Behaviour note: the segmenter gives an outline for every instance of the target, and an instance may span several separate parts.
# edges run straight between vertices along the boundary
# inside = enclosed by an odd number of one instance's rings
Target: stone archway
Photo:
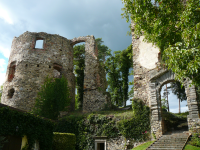
[[[167,83],[175,81],[175,76],[173,72],[168,70],[164,70],[162,71],[150,78],[149,86],[150,92],[150,98],[151,118],[151,132],[153,133],[158,137],[164,134],[164,125],[162,120],[161,111],[161,98],[160,91],[163,85]],[[195,87],[194,85],[190,86],[191,82],[190,80],[185,80],[184,85],[187,98],[187,102],[188,106],[189,114],[187,117],[188,123],[188,127],[190,131],[193,126],[194,126],[195,122],[198,122],[199,120],[199,110],[196,92]]]
[[[81,42],[85,42],[85,61],[84,80],[84,86],[83,105],[83,112],[87,112],[96,111],[101,109],[105,107],[105,103],[106,105],[108,102],[107,98],[108,96],[106,95],[103,87],[104,87],[103,83],[101,81],[101,77],[99,69],[98,54],[98,50],[96,46],[95,45],[95,40],[94,36],[84,36],[86,37],[81,37],[75,38],[71,40],[71,46],[73,46],[76,44]]]

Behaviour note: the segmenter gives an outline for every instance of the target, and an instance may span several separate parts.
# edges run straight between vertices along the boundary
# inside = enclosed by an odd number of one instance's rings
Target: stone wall
[[[95,150],[98,150],[99,146],[98,148],[98,143],[104,143],[104,146],[105,150],[130,150],[137,146],[142,144],[146,142],[143,141],[143,142],[134,141],[136,140],[130,138],[126,138],[122,136],[121,136],[114,138],[108,138],[104,136],[105,137],[95,137]]]
[[[133,139],[127,139],[122,136],[115,138],[111,138],[106,141],[107,145],[107,150],[130,150],[135,147],[144,143],[145,142],[138,142]]]
[[[40,88],[44,81],[47,76],[52,77],[60,77],[63,75],[67,78],[70,90],[70,96],[72,97],[70,109],[73,110],[75,103],[75,77],[73,71],[73,45],[80,42],[85,42],[85,55],[84,88],[83,111],[93,111],[101,109],[104,105],[106,101],[106,97],[104,94],[105,88],[101,91],[97,88],[101,87],[105,87],[104,83],[101,83],[104,77],[99,74],[99,65],[97,57],[99,51],[95,47],[95,40],[94,36],[90,36],[75,38],[71,40],[58,35],[49,34],[42,32],[38,33],[32,32],[26,32],[18,37],[14,38],[12,43],[11,52],[8,64],[6,75],[7,79],[4,84],[4,87],[1,102],[4,104],[27,111],[31,111],[35,103],[35,99]],[[37,40],[43,40],[43,45],[41,49],[35,48]]]
[[[150,77],[154,72],[158,71],[157,65],[156,64],[158,63],[159,49],[150,43],[143,41],[144,37],[143,36],[139,37],[135,37],[134,30],[134,23],[131,24],[132,30],[132,38],[133,56],[133,60],[134,80],[134,98],[138,98],[144,101],[144,103],[148,105],[149,106],[150,99],[149,92],[149,85],[148,85]]]
[[[143,41],[144,37],[143,36],[139,37],[135,37],[134,32],[134,24],[133,21],[131,25],[132,29],[132,36],[133,54],[133,58],[134,80],[134,98],[143,100],[145,104],[149,106],[151,111],[151,133],[154,133],[158,137],[162,135],[166,131],[162,117],[161,100],[161,96],[160,92],[163,85],[175,81],[175,75],[171,71],[164,68],[160,65],[160,56],[159,49],[154,46],[150,43],[145,42]],[[188,120],[188,124],[189,130],[196,128],[195,124],[199,121],[199,101],[198,103],[195,87],[190,85],[192,81],[186,79],[184,83],[185,90],[187,97],[187,102],[189,111]]]

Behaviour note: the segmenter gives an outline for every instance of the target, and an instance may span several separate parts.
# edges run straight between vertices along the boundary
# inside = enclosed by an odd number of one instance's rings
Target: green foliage
[[[73,59],[75,73],[76,77],[76,86],[77,90],[76,99],[76,108],[78,109],[80,108],[81,110],[83,105],[83,101],[84,83],[84,78],[85,60],[85,44],[81,44],[83,45],[77,45],[73,47],[74,55],[74,61]],[[94,41],[96,41],[96,45],[98,49],[98,58],[100,62],[100,66],[105,61],[105,57],[109,55],[110,51],[110,50],[107,46],[103,45],[103,43],[102,38],[98,38]]]
[[[113,57],[111,54],[110,56],[107,60],[105,64],[108,77],[108,79],[107,77],[109,88],[108,86],[108,91],[109,93],[110,91],[112,104],[114,104],[117,106],[126,106],[126,102],[128,99],[128,81],[129,71],[133,64],[132,57],[132,46],[131,44],[128,48],[122,51],[115,51]]]
[[[189,143],[194,146],[199,147],[200,147],[200,134],[198,133],[194,133],[196,134],[193,134],[190,142]]]
[[[172,91],[172,93],[176,95],[177,97],[181,102],[187,100],[187,96],[186,95],[184,86],[181,86],[180,82],[176,82],[178,81],[170,83],[171,84],[170,87]]]
[[[167,111],[168,109],[168,103],[166,99],[165,98],[161,99],[162,110],[163,109]]]
[[[124,4],[124,13],[121,15],[126,18],[128,22],[130,17],[135,24],[134,32],[136,37],[142,34],[145,36],[145,40],[153,43],[160,48],[161,54],[165,64],[176,74],[176,79],[182,82],[187,77],[193,81],[193,83],[199,86],[200,84],[200,57],[199,53],[200,47],[200,4],[199,0],[188,0],[184,2],[181,0],[155,0],[154,3],[150,0],[121,0]]]
[[[0,149],[3,149],[4,144],[8,141],[6,139],[4,136],[0,136]]]
[[[53,135],[53,142],[52,149],[55,150],[65,150],[63,149],[69,150],[67,149],[71,150],[75,150],[75,148],[76,138],[74,134],[68,133],[64,133],[54,132]]]
[[[40,149],[45,150],[51,150],[52,144],[53,132],[53,128],[54,124],[49,120],[45,120],[39,117],[37,117],[31,114],[17,111],[16,110],[12,110],[6,107],[2,108],[0,108],[0,135],[6,136],[9,135],[16,135],[22,137],[25,135],[27,136],[28,142],[28,150],[31,150],[31,148],[36,140],[39,141],[40,147]],[[17,132],[16,127],[18,127],[18,131]]]
[[[144,105],[142,101],[137,99],[138,100],[134,99],[136,100],[133,100],[132,105],[134,117],[129,120],[123,120],[119,122],[119,127],[118,125],[121,134],[126,137],[133,137],[135,139],[141,140],[145,140],[149,138],[150,124],[150,115],[149,117],[150,111],[148,107]]]
[[[139,118],[134,120],[138,122],[136,123],[134,122],[133,115],[132,111],[122,112],[115,112],[106,111],[102,112],[98,112],[103,114],[94,114],[94,113],[83,116],[84,115],[74,116],[76,115],[71,115],[67,117],[60,120],[59,121],[54,131],[59,132],[74,133],[76,136],[77,141],[76,142],[76,150],[83,150],[94,149],[94,136],[106,136],[109,138],[114,138],[122,135],[126,138],[131,137],[129,138],[133,138],[136,140],[143,140],[147,139],[148,135],[149,131],[149,127],[148,122],[144,123],[147,119],[139,120]],[[141,127],[141,131],[138,131],[140,128]],[[135,126],[137,125],[140,126],[140,127]],[[137,131],[140,133],[135,133]]]
[[[131,150],[145,150],[154,142],[156,141],[149,141],[136,147]]]
[[[76,87],[77,91],[76,98],[76,108],[79,109],[77,108],[82,108],[83,104],[83,98],[84,86],[83,88],[84,82],[84,77],[85,61],[85,46],[83,43],[82,45],[78,45],[73,47],[74,55],[74,61],[73,59],[75,73],[76,75]]]
[[[179,125],[180,127],[180,123],[187,122],[187,117],[188,113],[176,114],[169,112],[165,111],[167,110],[162,110],[162,117],[164,121],[165,126],[167,127],[167,131],[171,131],[172,127],[173,128],[176,130],[180,130],[179,127],[180,129]],[[183,127],[188,129],[188,127],[184,125],[182,128],[183,128]]]
[[[59,111],[66,111],[71,101],[67,80],[63,75],[62,78],[51,78],[47,77],[39,92],[38,93],[33,111],[34,114],[38,115],[51,119],[57,119],[59,114]]]

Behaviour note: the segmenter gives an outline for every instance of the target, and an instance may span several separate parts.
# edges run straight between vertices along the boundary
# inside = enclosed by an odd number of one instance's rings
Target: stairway
[[[188,133],[176,133],[178,134],[164,135],[163,135],[158,139],[150,146],[145,150],[183,150],[184,147],[188,140],[190,136],[190,134]]]

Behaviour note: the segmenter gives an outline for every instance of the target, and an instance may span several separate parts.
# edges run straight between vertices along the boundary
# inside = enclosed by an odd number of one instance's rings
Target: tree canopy
[[[84,90],[83,88],[84,82],[84,78],[85,60],[85,44],[80,44],[82,45],[76,45],[73,47],[74,55],[74,62],[73,60],[74,65],[74,69],[76,76],[76,85],[77,91],[76,98],[76,108],[80,108],[81,110],[83,103],[83,94]],[[96,45],[98,49],[98,59],[100,63],[102,66],[105,61],[106,56],[108,56],[109,55],[111,50],[105,45],[103,43],[102,38],[97,38],[96,40],[95,38]]]
[[[153,2],[150,0],[121,0],[124,4],[123,12],[122,16],[126,18],[128,22],[130,18],[134,22],[135,26],[134,31],[136,37],[137,37],[143,34],[146,41],[151,42],[160,48],[161,55],[164,62],[167,67],[173,71],[176,75],[176,79],[182,81],[186,78],[192,79],[193,84],[200,85],[200,0],[154,0]]]
[[[63,75],[62,78],[51,78],[47,77],[45,80],[44,84],[42,85],[40,90],[36,99],[35,105],[33,109],[33,113],[50,119],[57,119],[59,114],[60,114],[60,111],[67,111],[71,101],[70,94],[70,90],[68,86],[68,82],[66,78]]]
[[[128,81],[130,67],[131,69],[133,64],[132,55],[132,44],[125,49],[126,50],[120,51],[115,51],[113,55],[110,54],[110,57],[107,59],[105,64],[108,77],[107,76],[108,88],[108,92],[110,92],[111,96],[111,102],[117,106],[126,106],[126,102],[128,99],[128,91],[129,85],[128,87],[129,82]]]

